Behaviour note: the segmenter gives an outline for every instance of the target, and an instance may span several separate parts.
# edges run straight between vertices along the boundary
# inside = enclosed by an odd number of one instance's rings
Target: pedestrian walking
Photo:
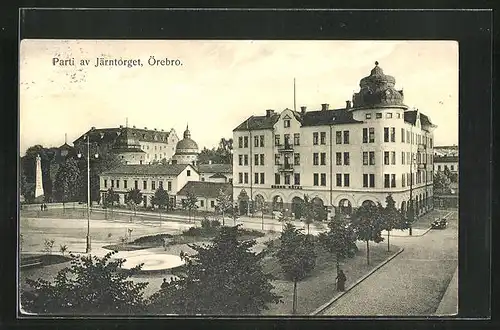
[[[44,210],[43,205],[42,203],[40,206],[40,210],[43,211]]]
[[[47,210],[47,206],[44,202],[43,207],[44,211],[46,211]]]
[[[167,278],[163,278],[163,283],[161,285],[161,290],[163,290],[167,288],[168,284],[168,283],[166,279]]]
[[[337,288],[338,291],[345,291],[345,283],[347,279],[346,276],[342,270],[339,270],[336,278]]]

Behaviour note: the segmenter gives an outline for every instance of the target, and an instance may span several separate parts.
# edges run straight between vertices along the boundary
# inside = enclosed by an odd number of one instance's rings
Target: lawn
[[[336,267],[336,261],[334,256],[326,251],[321,246],[317,246],[316,251],[317,255],[316,266],[312,273],[305,279],[297,284],[297,290],[298,301],[297,306],[297,314],[302,315],[308,315],[340,293],[335,289]],[[367,264],[366,253],[366,244],[362,242],[358,242],[358,246],[359,250],[355,257],[340,262],[341,268],[347,276],[346,289],[389,257],[395,254],[399,249],[397,246],[391,245],[391,252],[387,252],[387,244],[378,244],[370,243],[370,265]],[[293,282],[284,279],[278,259],[271,255],[264,258],[264,271],[272,274],[276,278],[273,282],[275,289],[275,293],[283,297],[284,303],[276,304],[269,304],[269,309],[262,312],[263,315],[292,315]]]

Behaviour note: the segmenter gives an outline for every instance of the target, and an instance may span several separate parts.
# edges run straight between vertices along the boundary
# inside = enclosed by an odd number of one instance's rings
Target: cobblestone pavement
[[[415,238],[401,237],[392,238],[391,242],[406,249],[400,255],[344,295],[323,311],[322,315],[351,316],[355,315],[372,316],[418,316],[431,315],[435,313],[452,278],[457,268],[458,262],[458,211],[443,211],[442,215],[447,217],[449,224],[448,228],[441,230],[431,230],[424,236]]]

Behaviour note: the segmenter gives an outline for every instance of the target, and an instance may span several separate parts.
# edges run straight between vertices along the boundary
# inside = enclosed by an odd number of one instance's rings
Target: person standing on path
[[[339,270],[339,271],[336,278],[337,288],[338,291],[345,291],[345,283],[347,279],[346,276],[342,270]]]
[[[167,289],[166,288],[168,284],[167,280],[165,279],[167,278],[163,278],[163,283],[161,285],[161,290]]]

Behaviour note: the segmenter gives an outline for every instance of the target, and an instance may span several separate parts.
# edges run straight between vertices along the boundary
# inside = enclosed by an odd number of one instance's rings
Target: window
[[[294,185],[300,185],[300,173],[295,173],[294,176]]]
[[[340,131],[336,131],[336,144],[341,144],[342,142],[342,132]]]
[[[314,173],[313,176],[313,184],[314,186],[318,186],[319,184],[319,177],[318,173]]]
[[[239,172],[241,173],[237,173],[239,174],[239,182],[240,184],[243,183],[243,173]]]
[[[289,128],[290,126],[290,120],[289,119],[285,119],[284,122],[284,128]]]
[[[401,164],[404,165],[405,165],[405,152],[402,152],[401,155]]]
[[[451,172],[452,171],[454,171],[454,165],[450,165]]]
[[[441,165],[438,165],[438,171],[441,171]]]
[[[264,135],[260,135],[260,147],[264,147]]]
[[[290,143],[290,134],[284,134],[284,142],[285,146],[288,146]]]
[[[320,143],[321,145],[325,145],[326,143],[326,132],[321,132],[320,135]]]
[[[299,153],[295,153],[294,156],[294,165],[300,165],[300,155]]]
[[[368,114],[365,114],[365,118],[367,119],[371,119],[371,117],[372,117],[370,113],[366,113]]]
[[[368,143],[368,128],[363,128],[363,137],[362,142],[364,143]]]
[[[259,147],[259,136],[254,136],[254,147]]]
[[[254,173],[254,183],[257,184],[259,183],[259,173]]]
[[[187,175],[188,177],[191,176],[191,170],[187,170]]]
[[[201,181],[205,181],[205,178],[203,177],[202,176]]]
[[[369,141],[370,143],[374,143],[375,139],[375,132],[374,128],[369,128]]]
[[[401,117],[401,114],[399,113],[396,114],[398,119],[402,118]]]
[[[215,207],[215,201],[211,200],[210,203],[210,207],[213,208]]]
[[[326,165],[326,153],[321,153],[320,156],[320,164],[322,165]]]
[[[200,200],[200,206],[203,207],[204,207],[204,200]]]
[[[363,174],[363,187],[368,187],[368,174]]]
[[[117,180],[116,181],[116,188],[119,188],[119,182],[121,181]]]
[[[275,145],[278,146],[280,145],[280,135],[275,135]]]
[[[260,155],[256,154],[254,156],[254,163],[255,165],[259,165],[259,156]]]
[[[391,154],[391,164],[394,165],[396,164],[396,152],[392,151]]]
[[[313,145],[318,145],[318,134],[319,133],[315,132],[313,134]]]
[[[244,175],[244,183],[247,184],[248,184],[248,173],[245,172]]]
[[[396,187],[396,176],[395,174],[391,174],[391,187],[394,187],[392,188]]]
[[[300,145],[300,133],[294,133],[294,145],[298,145],[296,146]]]
[[[313,153],[313,165],[319,165],[319,154],[317,153]]]
[[[386,113],[386,118],[388,119],[392,118],[392,113]]]
[[[336,155],[336,165],[342,165],[342,154],[339,152],[337,152]]]
[[[344,165],[350,165],[349,152],[344,152]]]
[[[370,187],[375,187],[375,174],[370,174],[369,177],[369,183]]]
[[[384,127],[384,142],[389,142],[389,129],[388,127]]]
[[[247,166],[248,164],[248,155],[244,155],[244,165]]]
[[[405,178],[406,180],[406,176],[403,172],[402,177],[402,187],[405,187],[406,186],[406,182]]]
[[[364,152],[362,153],[363,157],[363,165],[368,165],[368,152]]]
[[[389,153],[390,152],[386,151],[384,153],[384,165],[389,165]]]
[[[128,187],[128,181],[127,180],[123,180],[124,188],[125,189],[129,188]]]
[[[275,165],[280,165],[280,156],[279,154],[275,154]]]
[[[378,119],[382,118],[382,113],[376,113],[376,119]]]
[[[280,184],[280,174],[275,173],[275,184],[278,185]]]
[[[248,148],[248,136],[244,136],[244,142],[243,145],[244,143],[244,148]]]
[[[390,130],[391,142],[395,142],[396,138],[395,137],[395,128],[393,127],[392,126]]]
[[[405,132],[404,128],[401,128],[401,142],[404,143],[405,141]]]
[[[238,140],[238,144],[239,148],[243,148],[243,137],[239,137]]]
[[[147,188],[147,181],[144,180],[143,183],[143,189],[146,190]]]
[[[114,188],[114,180],[111,180],[111,187]]]
[[[406,131],[406,142],[409,143],[410,143],[410,132],[408,131]]]
[[[264,161],[264,157],[265,155],[264,154],[260,154],[260,165],[263,166],[265,165]]]
[[[289,174],[285,174],[284,177],[284,184],[286,185],[290,185],[290,176]]]
[[[104,187],[107,188],[107,179],[104,179]]]
[[[239,165],[242,166],[243,164],[243,155],[239,155]]]
[[[321,173],[320,176],[320,185],[322,186],[326,186],[326,173]]]
[[[343,186],[342,185],[342,174],[336,174],[336,185],[339,187]]]
[[[156,190],[156,183],[157,182],[153,181],[151,183],[151,188],[152,190]]]
[[[266,173],[260,173],[260,184],[264,184],[265,182],[265,178],[264,174]]]
[[[384,186],[385,188],[389,188],[390,186],[390,175],[388,174],[384,174]]]
[[[137,189],[138,189],[138,180],[135,180],[134,183],[134,188]]]
[[[349,144],[349,131],[344,131],[343,134],[344,140],[344,144]]]
[[[350,175],[348,174],[344,174],[344,185],[345,187],[349,187],[350,185]]]

